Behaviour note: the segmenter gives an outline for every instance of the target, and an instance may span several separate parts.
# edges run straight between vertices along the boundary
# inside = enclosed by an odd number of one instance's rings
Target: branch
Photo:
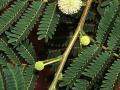
[[[77,27],[74,34],[72,39],[69,44],[66,50],[63,55],[62,60],[59,66],[55,76],[49,89],[50,90],[54,90],[57,84],[60,73],[61,73],[66,62],[70,52],[76,41],[78,37],[79,33],[79,32],[83,30],[83,28],[86,18],[88,14],[88,12],[91,6],[93,0],[87,0],[87,3],[82,15]]]

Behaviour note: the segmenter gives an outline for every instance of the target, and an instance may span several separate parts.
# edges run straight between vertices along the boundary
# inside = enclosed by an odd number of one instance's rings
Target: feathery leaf
[[[75,81],[77,82],[75,83],[73,88],[71,89],[74,90],[88,90],[87,87],[89,87],[89,82],[86,80],[79,79]]]
[[[11,28],[13,29],[9,32],[6,32],[7,36],[9,40],[8,39],[8,43],[11,43],[17,45],[18,44],[27,37],[30,31],[33,27],[36,22],[37,19],[39,18],[42,6],[43,5],[42,1],[34,1],[31,6],[32,7],[28,9],[24,15],[25,16],[22,16],[20,20],[19,19],[19,23],[18,21],[14,28]]]
[[[16,64],[20,64],[20,62],[17,56],[14,51],[10,48],[5,40],[1,39],[0,40],[0,51],[3,51],[9,58],[12,62],[12,63]]]
[[[7,64],[7,68],[4,68],[3,70],[6,83],[6,86],[7,90],[25,90],[25,85],[23,75],[20,69],[20,67],[16,66],[15,67],[10,64]]]
[[[11,1],[13,0],[1,0],[0,3],[0,10],[4,7]]]
[[[69,66],[67,70],[66,70],[64,75],[63,76],[62,83],[61,81],[60,86],[63,86],[70,85],[70,84],[75,82],[78,77],[79,74],[79,77],[81,73],[85,68],[92,60],[93,56],[94,58],[95,56],[99,51],[99,47],[97,45],[93,45],[91,46],[86,49],[80,54],[79,55],[74,61],[73,59],[72,65],[71,63],[70,68]]]
[[[119,78],[120,74],[120,60],[116,60],[118,61],[115,61],[111,67],[110,71],[109,69],[108,72],[105,77],[105,80],[103,80],[103,83],[100,90],[114,90],[117,82]]]
[[[29,41],[27,41],[25,42],[16,48],[16,49],[21,56],[25,59],[26,62],[27,60],[27,63],[32,64],[34,64],[36,58],[34,49],[31,42],[30,44]]]
[[[53,36],[56,30],[56,26],[58,23],[59,17],[56,12],[57,3],[56,5],[56,3],[52,3],[48,5],[44,15],[43,16],[42,21],[41,19],[41,23],[39,27],[39,31],[36,33],[40,36],[38,36],[38,40],[45,39],[46,43],[48,40],[48,39],[52,39],[52,34]]]
[[[112,50],[118,45],[120,45],[119,42],[120,44],[119,40],[120,42],[120,17],[119,15],[116,19],[115,23],[114,27],[115,26],[110,34],[110,37],[108,39],[108,45],[109,49],[113,49]]]
[[[24,77],[25,83],[26,87],[25,85],[26,89],[24,90],[34,90],[35,86],[36,78],[38,76],[35,76],[34,71],[34,70],[33,66],[29,66],[25,69],[24,73]]]
[[[118,7],[118,0],[113,0],[109,3],[111,4],[105,8],[105,10],[104,15],[100,21],[97,32],[97,36],[96,39],[98,43],[103,43],[101,42],[105,41],[106,31],[107,33],[108,28],[112,21],[114,16],[115,16],[116,13],[115,12],[117,11]]]
[[[8,11],[3,12],[5,13],[1,15],[3,16],[0,16],[0,34],[7,30],[20,16],[24,11],[26,9],[28,2],[27,4],[27,0],[23,1],[24,0],[19,0],[14,4],[16,5],[10,6],[12,7],[7,10]]]

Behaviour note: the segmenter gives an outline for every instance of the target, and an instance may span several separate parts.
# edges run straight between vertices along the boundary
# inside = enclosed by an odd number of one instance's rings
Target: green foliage
[[[0,90],[5,90],[3,79],[2,74],[1,76],[1,71],[0,74]]]
[[[27,41],[25,42],[21,45],[16,48],[18,52],[19,55],[20,53],[21,57],[23,57],[25,60],[26,61],[28,62],[26,63],[33,64],[35,63],[35,58],[36,58],[33,46],[31,45],[33,44],[28,42],[30,41]]]
[[[57,3],[56,5],[56,3],[52,3],[47,6],[45,14],[44,14],[42,19],[40,23],[41,23],[38,30],[39,30],[37,34],[39,35],[38,38],[38,40],[45,39],[46,43],[48,40],[48,39],[52,39],[52,37],[55,33],[56,29],[56,25],[58,24],[59,17],[56,12]]]
[[[112,50],[116,48],[116,46],[118,46],[120,42],[119,43],[120,39],[120,19],[119,15],[116,19],[114,27],[111,33],[110,32],[110,36],[108,40],[108,45],[109,49],[113,49]]]
[[[1,54],[0,57],[0,66],[6,66],[6,60]]]
[[[20,64],[19,58],[17,56],[13,50],[9,47],[7,42],[5,40],[1,39],[0,40],[0,51],[2,51],[8,56],[12,63],[16,64]]]
[[[100,90],[114,90],[117,82],[119,78],[120,74],[120,60],[116,60],[118,61],[115,61],[111,67],[108,71],[108,72],[104,78],[103,83]]]
[[[105,41],[106,35],[107,37],[107,32],[110,32],[108,30],[109,26],[111,23],[115,15],[118,8],[118,0],[114,0],[112,1],[111,1],[109,6],[106,7],[104,14],[104,16],[102,16],[102,19],[100,21],[97,32],[96,41],[99,43],[103,43],[101,42]]]
[[[68,69],[66,70],[61,83],[60,82],[60,86],[64,86],[68,85],[72,86],[70,85],[74,83],[72,82],[75,82],[78,77],[78,75],[79,77],[81,73],[85,68],[92,60],[92,59],[99,51],[99,47],[96,45],[91,45],[91,46],[87,48],[82,52],[81,51],[81,55],[80,53],[77,58],[74,60],[73,61],[70,66],[71,67],[66,68]]]
[[[18,23],[16,25],[11,31],[12,32],[6,32],[8,39],[9,37],[8,43],[13,43],[18,44],[19,43],[26,38],[27,38],[27,34],[28,35],[30,31],[33,27],[36,22],[37,19],[39,18],[40,14],[39,14],[41,10],[41,8],[43,4],[42,2],[38,1],[34,1],[32,5],[31,4],[31,8],[28,9],[24,15],[25,16],[22,16]]]
[[[34,70],[33,66],[29,66],[27,67],[26,67],[23,73],[24,75],[25,86],[25,90],[34,90],[35,86],[36,78],[37,78],[34,74]]]
[[[90,78],[89,85],[85,85],[84,87],[85,89],[85,87],[90,89],[92,86],[93,85],[96,83],[97,79],[100,79],[102,75],[105,70],[107,65],[111,62],[110,58],[110,54],[107,52],[103,52],[103,53],[99,55],[96,59],[92,61],[93,62],[89,64],[82,74],[86,77]],[[83,82],[81,79],[78,84],[78,82],[74,84],[77,85],[75,87],[83,87],[81,83],[81,86],[80,85],[79,83]],[[82,90],[84,90],[83,88]],[[78,85],[80,86],[77,86]]]
[[[13,0],[1,0],[0,3],[0,10],[4,7],[11,1]]]
[[[72,36],[83,11],[84,7],[77,13],[79,14],[71,15],[66,15],[61,12],[58,8],[56,0],[50,0],[46,3],[41,0],[0,0],[0,11],[1,9],[0,18],[0,90],[34,90],[37,82],[39,72],[35,71],[34,68],[35,61],[39,61],[36,59],[49,59],[54,58],[61,55],[66,49]],[[119,72],[120,66],[120,60],[117,58],[120,58],[120,49],[119,51],[120,43],[120,13],[119,0],[100,0],[100,2],[95,0],[90,10],[85,23],[84,28],[83,28],[85,32],[81,31],[85,34],[89,35],[93,41],[87,46],[81,46],[79,39],[77,40],[72,49],[67,62],[66,63],[63,71],[63,77],[58,86],[58,90],[113,90],[117,84],[119,79],[120,71]],[[55,63],[57,64],[51,65],[51,71],[56,72],[59,63]],[[49,63],[48,60],[43,63]],[[38,46],[43,46],[41,47]],[[48,79],[49,81],[49,76]]]
[[[74,90],[88,90],[87,86],[88,87],[89,86],[89,82],[86,80],[85,80],[80,79],[75,82],[77,83],[75,83],[73,88],[71,89]]]
[[[0,15],[0,34],[7,30],[8,28],[9,30],[9,28],[21,15],[24,11],[27,6],[27,0],[26,1],[18,0],[15,4],[11,6],[8,10],[3,13],[1,17]]]
[[[110,59],[110,56],[108,52],[104,52],[106,53],[103,53],[100,55],[94,60],[93,60],[92,64],[91,62],[90,64],[87,68],[86,70],[85,68],[85,70],[82,74],[88,77],[92,78],[93,81],[96,77],[100,76],[98,75],[102,73],[102,70],[103,72],[105,68],[105,64],[106,66],[109,61],[110,63],[109,57]],[[97,67],[96,68],[96,66],[97,66]]]
[[[7,68],[4,68],[3,70],[6,84],[6,89],[9,90],[25,90],[24,78],[23,77],[22,73],[20,69],[20,67],[16,66],[14,67],[13,65],[9,64],[7,64]]]

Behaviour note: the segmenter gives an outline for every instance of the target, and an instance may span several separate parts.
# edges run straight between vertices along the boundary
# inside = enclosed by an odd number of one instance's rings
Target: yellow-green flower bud
[[[90,37],[86,35],[84,37],[83,35],[80,39],[80,43],[85,46],[89,45],[90,41]]]
[[[43,70],[45,65],[44,64],[42,61],[39,61],[35,63],[35,69],[39,71]]]

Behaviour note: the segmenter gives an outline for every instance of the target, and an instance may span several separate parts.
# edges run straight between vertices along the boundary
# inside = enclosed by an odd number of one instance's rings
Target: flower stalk
[[[43,61],[37,61],[35,64],[35,69],[39,71],[43,70],[45,66],[58,62],[60,62],[62,58],[62,56],[58,56],[58,57],[50,59]]]
[[[54,90],[57,84],[60,73],[62,73],[63,68],[67,60],[69,54],[77,39],[79,35],[80,31],[84,30],[83,29],[84,24],[87,16],[88,14],[88,12],[91,6],[93,0],[87,0],[86,6],[84,10],[80,20],[73,36],[73,37],[70,42],[65,52],[64,52],[62,60],[59,66],[55,76],[53,80],[51,86],[50,84],[49,90]]]
[[[51,59],[47,62],[44,62],[44,65],[48,65],[61,61],[62,57],[63,56],[58,56],[58,57]]]

